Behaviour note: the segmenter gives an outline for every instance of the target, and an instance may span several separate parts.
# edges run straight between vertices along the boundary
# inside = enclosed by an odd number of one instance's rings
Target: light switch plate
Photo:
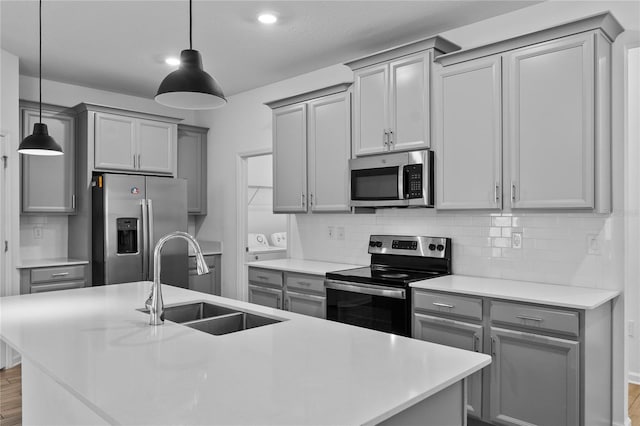
[[[587,237],[587,253],[591,255],[599,255],[601,254],[600,247],[600,241],[597,234],[588,234]]]
[[[522,233],[520,232],[513,232],[511,236],[512,236],[512,248],[515,249],[521,249],[522,247]]]

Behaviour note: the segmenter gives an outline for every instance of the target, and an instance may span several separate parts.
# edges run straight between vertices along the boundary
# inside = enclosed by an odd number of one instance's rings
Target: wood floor
[[[12,426],[21,425],[22,421],[21,404],[21,367],[17,366],[6,370],[0,370],[0,426]],[[629,414],[632,426],[640,426],[640,385],[629,384]]]
[[[22,424],[21,397],[21,366],[19,365],[13,368],[0,370],[0,426],[13,426]]]

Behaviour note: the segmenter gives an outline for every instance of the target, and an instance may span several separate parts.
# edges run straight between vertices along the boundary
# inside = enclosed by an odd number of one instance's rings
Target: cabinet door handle
[[[257,275],[256,277],[263,280],[268,281],[269,281],[269,278],[266,276],[261,275]]]
[[[543,320],[543,318],[527,316],[523,315],[516,315],[517,318],[524,320],[529,320],[537,322],[542,322]]]
[[[511,185],[511,200],[513,204],[516,200],[516,184],[512,182]]]
[[[479,352],[479,337],[478,335],[474,335],[474,344],[473,348],[475,352]]]
[[[76,194],[72,195],[71,204],[72,209],[75,210],[76,208],[76,195],[74,195]]]
[[[69,275],[69,272],[61,272],[59,273],[55,273],[51,274],[51,277],[63,277]]]
[[[439,302],[433,302],[432,304],[436,306],[441,307],[452,309],[456,306]]]
[[[136,156],[137,155],[133,154],[133,167],[134,169],[137,168],[136,161]]]
[[[310,286],[311,284],[311,283],[303,281],[297,281],[297,284],[305,286]]]
[[[495,348],[496,344],[495,339],[492,335],[491,340],[491,355],[494,356],[496,355]]]
[[[500,193],[500,185],[497,183],[496,182],[495,189],[495,202],[498,203],[499,203],[501,194]]]
[[[137,155],[138,159],[138,168],[141,168],[141,154],[139,154]]]
[[[289,300],[285,298],[284,303],[284,310],[289,310]]]

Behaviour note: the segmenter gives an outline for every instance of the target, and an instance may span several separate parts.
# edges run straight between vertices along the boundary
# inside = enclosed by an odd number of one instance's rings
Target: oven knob
[[[428,247],[430,251],[432,251],[436,250],[436,245],[434,244],[429,244],[429,246]]]
[[[437,245],[437,249],[438,251],[442,251],[444,250],[444,246],[442,244],[438,244],[440,245]]]
[[[380,241],[378,241],[375,243],[376,247],[382,247],[382,242]]]
[[[375,241],[370,241],[369,244],[370,247],[375,247],[376,244]]]

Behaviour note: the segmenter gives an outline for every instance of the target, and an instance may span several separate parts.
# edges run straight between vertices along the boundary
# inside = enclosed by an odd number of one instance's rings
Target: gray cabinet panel
[[[260,305],[278,309],[282,309],[283,306],[282,301],[282,292],[283,291],[249,284],[248,289],[248,301],[251,303],[255,303]]]
[[[482,352],[483,332],[483,326],[420,314],[414,314],[414,324],[413,337],[418,339],[476,352]],[[482,412],[482,370],[468,377],[467,394],[467,413],[481,418]]]
[[[63,108],[48,108],[44,106],[42,114],[42,122],[47,125],[49,133],[62,148],[64,155],[60,156],[38,156],[22,155],[21,186],[21,204],[23,213],[53,213],[74,214],[76,210],[75,201],[75,157],[76,146],[75,119],[73,115],[62,112]],[[22,107],[22,138],[32,133],[34,123],[40,122],[38,110],[23,102]]]
[[[490,420],[501,425],[556,425],[571,426],[579,424],[579,376],[580,372],[579,357],[579,342],[533,334],[496,328],[491,328],[492,356],[490,394]]]
[[[285,310],[319,318],[326,318],[326,306],[325,308],[326,298],[323,296],[319,296],[295,292],[287,291],[285,295]]]
[[[178,125],[178,177],[183,178],[187,180],[188,204],[188,213],[202,215],[207,214],[207,135],[208,129],[190,126]]]
[[[198,275],[194,256],[189,256],[189,289],[209,294],[221,295],[221,255],[205,255],[204,258],[206,263],[209,268],[210,274]]]

